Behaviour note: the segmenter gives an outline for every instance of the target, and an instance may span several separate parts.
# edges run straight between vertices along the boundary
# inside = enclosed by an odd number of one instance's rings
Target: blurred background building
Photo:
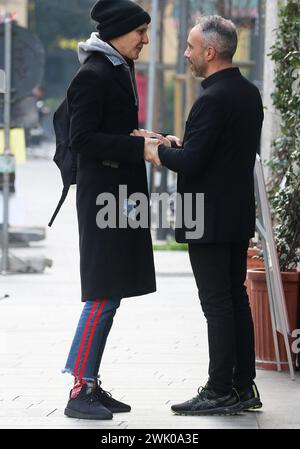
[[[6,11],[16,15],[18,22],[21,26],[27,27],[28,25],[28,0],[0,0],[0,16],[3,15],[4,11]]]
[[[235,62],[241,67],[244,74],[263,91],[265,1],[261,0],[158,0],[158,29],[155,108],[153,128],[161,131],[182,133],[185,113],[196,95],[199,83],[186,74],[186,67],[183,55],[185,48],[188,31],[195,21],[198,15],[216,13],[232,19],[236,23],[239,33],[239,45]],[[54,110],[64,96],[69,83],[79,66],[77,55],[77,45],[80,40],[85,40],[95,28],[89,17],[89,12],[95,0],[0,0],[0,9],[7,9],[14,14],[17,22],[38,36],[45,48],[46,54],[46,61],[44,87],[44,98],[48,107]],[[137,65],[137,75],[141,101],[140,119],[142,127],[146,124],[149,47],[146,47],[142,56]],[[151,13],[151,0],[138,0],[143,7]]]

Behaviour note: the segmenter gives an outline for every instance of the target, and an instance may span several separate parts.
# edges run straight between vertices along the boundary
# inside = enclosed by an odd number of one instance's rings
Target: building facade
[[[18,23],[20,25],[27,28],[28,24],[28,0],[0,0],[0,16],[4,16],[5,12],[13,14],[15,19]]]

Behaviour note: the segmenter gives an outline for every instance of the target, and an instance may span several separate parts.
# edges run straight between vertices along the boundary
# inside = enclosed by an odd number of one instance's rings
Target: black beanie
[[[92,9],[91,14],[91,18],[98,23],[97,27],[101,40],[108,41],[128,33],[132,31],[145,23],[149,24],[151,22],[151,18],[149,14],[137,4],[129,0],[99,0]]]

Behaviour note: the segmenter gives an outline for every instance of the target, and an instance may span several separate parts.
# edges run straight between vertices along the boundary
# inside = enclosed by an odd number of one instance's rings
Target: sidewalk
[[[262,411],[242,414],[230,417],[192,417],[174,416],[170,411],[170,404],[186,400],[195,395],[198,387],[207,381],[208,353],[205,321],[198,302],[196,286],[191,273],[187,252],[155,252],[158,290],[155,294],[124,300],[115,320],[102,362],[101,376],[104,389],[112,391],[115,397],[132,405],[132,413],[115,415],[112,421],[93,421],[73,420],[62,415],[73,380],[69,375],[59,373],[64,365],[82,307],[80,300],[78,241],[75,205],[75,189],[72,190],[52,229],[47,231],[47,240],[32,248],[11,250],[16,255],[36,256],[42,254],[53,260],[53,267],[41,275],[14,275],[0,278],[0,297],[7,292],[11,297],[0,301],[0,428],[58,428],[141,429],[233,429],[300,428],[300,374],[294,382],[290,380],[289,374],[257,370],[257,382],[264,405]],[[24,198],[27,212],[25,225],[46,226],[60,195],[60,178],[57,170],[52,162],[45,160],[34,160],[17,169],[17,180]]]

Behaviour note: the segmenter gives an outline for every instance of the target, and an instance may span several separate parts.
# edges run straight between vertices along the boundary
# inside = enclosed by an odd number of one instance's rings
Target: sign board
[[[289,345],[288,336],[290,332],[287,310],[279,265],[277,252],[274,237],[271,217],[262,165],[259,155],[257,154],[254,174],[255,184],[255,191],[258,209],[258,216],[256,220],[256,227],[261,239],[266,269],[266,277],[268,292],[269,308],[273,334],[273,340],[277,365],[277,370],[281,371],[279,349],[276,330],[282,334],[284,339],[291,379],[295,380],[294,370],[291,355],[291,349]]]

